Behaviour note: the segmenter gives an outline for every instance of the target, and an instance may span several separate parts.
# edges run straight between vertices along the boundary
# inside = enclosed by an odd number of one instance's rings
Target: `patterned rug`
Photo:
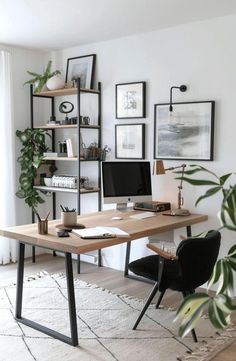
[[[95,285],[88,284],[75,279],[75,290],[78,320],[79,346],[73,347],[52,338],[15,321],[14,316],[15,294],[15,285],[0,288],[0,361],[127,361],[136,361],[151,360],[155,361],[210,360],[211,356],[234,340],[236,333],[233,328],[226,330],[220,334],[213,329],[206,318],[201,319],[196,329],[199,341],[196,345],[190,336],[183,339],[177,337],[177,331],[178,325],[172,322],[175,315],[174,311],[164,309],[156,310],[153,305],[147,312],[136,331],[131,329],[143,305],[143,301],[112,293]],[[69,334],[69,326],[66,283],[63,275],[49,275],[44,273],[33,277],[29,277],[24,283],[23,316],[63,333]]]

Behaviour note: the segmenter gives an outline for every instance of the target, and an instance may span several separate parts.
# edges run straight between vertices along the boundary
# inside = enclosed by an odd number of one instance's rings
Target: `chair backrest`
[[[221,235],[219,231],[209,231],[205,237],[201,238],[190,238],[185,240],[181,242],[177,249],[176,253],[178,256],[179,262],[181,267],[183,284],[184,284],[185,288],[189,290],[194,289],[200,286],[209,280],[215,263],[217,259],[220,247]]]

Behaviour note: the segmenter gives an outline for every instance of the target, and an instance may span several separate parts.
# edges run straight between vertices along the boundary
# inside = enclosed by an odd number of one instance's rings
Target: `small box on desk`
[[[171,209],[171,204],[168,202],[149,201],[148,201],[146,202],[137,202],[135,203],[133,208],[136,210],[143,210],[155,212],[159,212],[166,211]]]

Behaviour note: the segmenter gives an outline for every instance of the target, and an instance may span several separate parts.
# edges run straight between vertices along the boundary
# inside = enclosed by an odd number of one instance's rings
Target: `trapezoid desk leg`
[[[35,246],[32,246],[32,263],[35,263]]]
[[[66,253],[65,256],[65,266],[66,270],[67,288],[68,295],[69,315],[70,320],[71,338],[71,342],[73,346],[79,345],[78,344],[77,321],[76,310],[75,299],[74,284],[73,273],[73,269],[71,253]]]
[[[128,268],[130,257],[131,245],[131,241],[128,241],[126,247],[126,255],[125,262],[124,277],[127,277],[128,275]]]
[[[22,308],[23,288],[24,266],[25,246],[25,244],[24,244],[20,242],[19,245],[19,253],[18,257],[19,257],[18,261],[17,276],[16,295],[16,305],[15,316],[18,320],[19,319],[21,318]]]
[[[102,267],[102,258],[101,249],[98,249],[98,267]]]
[[[65,260],[67,284],[68,297],[69,313],[70,324],[71,338],[65,335],[42,325],[26,318],[22,317],[22,310],[23,288],[24,264],[25,244],[19,242],[19,257],[17,274],[16,297],[16,304],[15,319],[19,322],[39,331],[44,333],[54,338],[64,342],[73,346],[78,346],[78,341],[76,312],[73,275],[72,260],[70,252],[65,254]]]

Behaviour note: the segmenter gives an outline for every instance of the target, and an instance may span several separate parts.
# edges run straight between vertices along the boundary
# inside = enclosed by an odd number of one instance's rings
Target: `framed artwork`
[[[139,118],[144,118],[146,110],[146,82],[134,82],[132,83],[116,84],[116,119]]]
[[[154,104],[154,159],[175,159],[194,160],[209,161],[213,160],[214,123],[215,101],[201,101],[197,102],[173,103],[173,111],[169,112],[169,103],[165,104]]]
[[[120,125],[115,125],[115,157],[118,159],[145,159],[145,124],[124,124]]]
[[[96,56],[95,54],[90,54],[92,55],[87,55],[78,57],[68,58],[67,60],[66,77],[65,82],[76,80],[80,77],[80,87],[89,89],[93,88],[95,66]]]

